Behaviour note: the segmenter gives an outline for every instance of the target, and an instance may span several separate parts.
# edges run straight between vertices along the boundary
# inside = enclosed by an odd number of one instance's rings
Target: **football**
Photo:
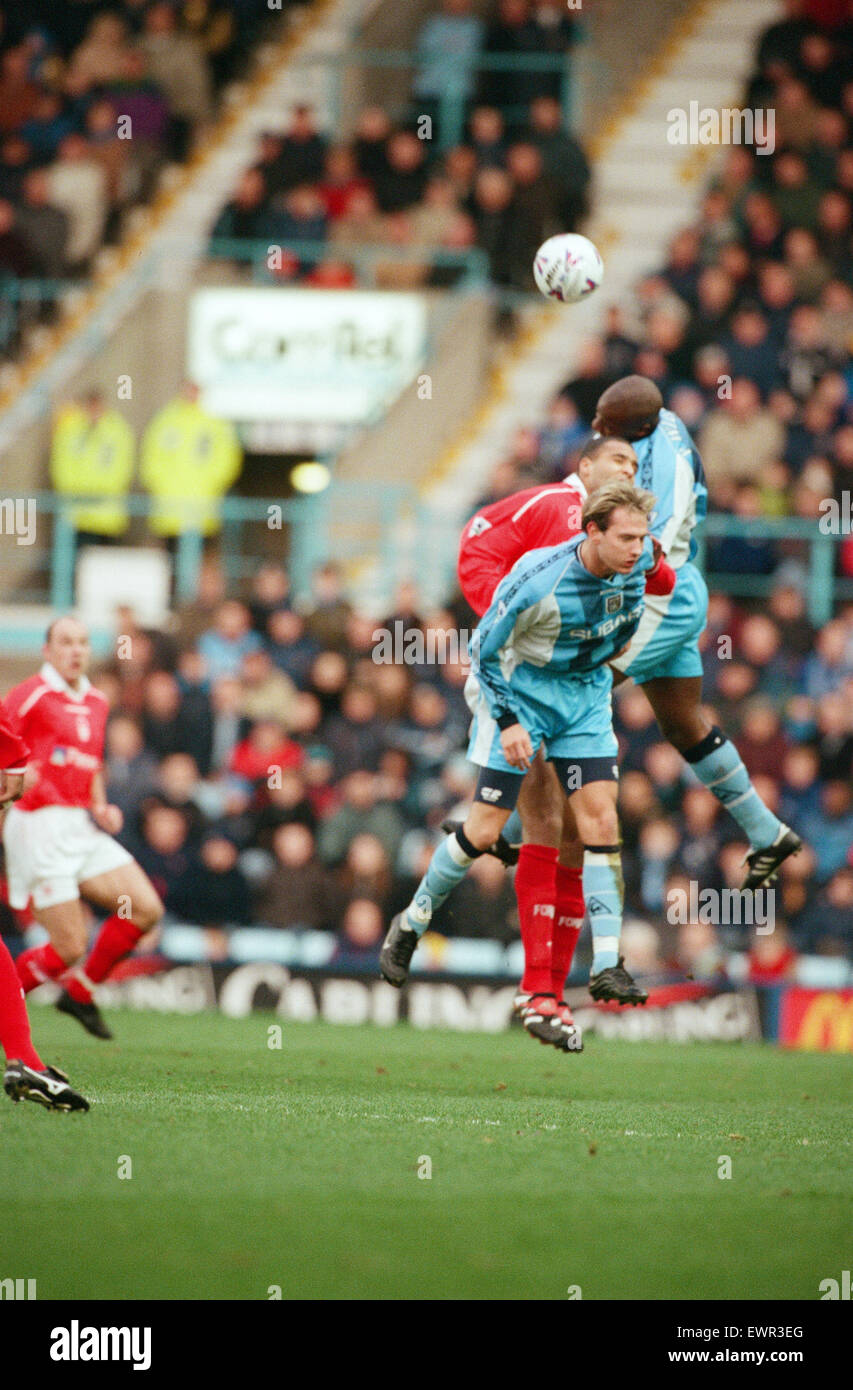
[[[603,262],[597,247],[585,236],[573,233],[552,236],[542,244],[535,257],[533,268],[537,287],[546,298],[555,298],[564,303],[577,303],[597,289],[602,282],[604,270]]]

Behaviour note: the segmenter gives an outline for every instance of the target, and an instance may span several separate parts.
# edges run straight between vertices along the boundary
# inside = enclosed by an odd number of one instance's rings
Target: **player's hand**
[[[520,724],[515,724],[501,732],[501,743],[504,754],[511,766],[520,768],[525,771],[529,769],[533,756],[532,742],[528,733]]]
[[[657,569],[663,556],[663,548],[659,539],[651,534],[650,538],[652,547],[653,563],[649,573],[654,573]]]
[[[122,830],[124,821],[120,808],[114,805],[105,804],[91,807],[91,816],[100,829],[111,835],[116,835]]]
[[[22,796],[24,789],[24,773],[10,773],[0,770],[0,806],[4,807]]]

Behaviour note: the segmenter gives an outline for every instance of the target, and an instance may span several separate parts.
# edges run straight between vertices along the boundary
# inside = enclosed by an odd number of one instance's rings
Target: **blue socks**
[[[517,845],[521,843],[523,838],[523,834],[521,818],[517,809],[513,809],[501,833],[506,841],[511,845]]]
[[[422,936],[428,928],[434,911],[444,902],[454,887],[465,875],[472,862],[483,851],[477,851],[470,843],[461,830],[449,836],[439,845],[404,915],[404,925]]]
[[[741,827],[750,841],[751,848],[762,848],[773,844],[782,828],[782,823],[763,803],[752,785],[749,775],[734,744],[715,726],[707,737],[683,754],[685,759],[699,779],[731,814]]]
[[[621,932],[624,891],[620,850],[618,845],[585,846],[582,873],[582,886],[593,939],[593,958],[591,974],[596,975],[605,969],[617,966],[619,955],[619,943]]]

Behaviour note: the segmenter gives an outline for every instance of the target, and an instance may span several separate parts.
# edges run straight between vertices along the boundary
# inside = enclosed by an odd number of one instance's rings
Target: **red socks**
[[[515,879],[515,890],[518,902],[521,933],[525,957],[525,967],[521,985],[521,991],[532,994],[552,992],[552,945],[555,913],[557,849],[540,845],[522,844]]]
[[[7,1061],[18,1060],[37,1071],[43,1071],[46,1067],[33,1046],[21,982],[10,954],[4,943],[0,940],[0,1045],[5,1053]]]
[[[566,980],[570,970],[585,912],[585,906],[582,885],[582,870],[564,867],[558,864],[556,870],[556,912],[553,937],[551,969],[551,989],[558,1001],[562,998]]]
[[[17,957],[15,964],[19,979],[25,994],[47,981],[58,979],[68,969],[68,965],[58,954],[49,942],[44,945],[26,950]]]
[[[97,984],[103,981],[118,962],[131,951],[144,933],[141,929],[128,919],[113,915],[104,922],[89,956],[81,968],[80,974],[70,974],[64,985],[70,995],[79,1003],[92,1003],[92,995],[81,977],[92,984]]]

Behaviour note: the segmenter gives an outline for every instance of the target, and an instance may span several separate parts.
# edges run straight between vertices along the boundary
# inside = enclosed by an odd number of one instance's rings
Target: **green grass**
[[[592,1039],[583,1055],[561,1055],[516,1033],[495,1036],[284,1023],[282,1050],[267,1048],[268,1014],[244,1020],[114,1012],[117,1043],[99,1044],[44,1007],[32,1011],[41,1051],[68,1072],[94,1103],[89,1115],[53,1115],[30,1104],[0,1106],[0,1277],[38,1278],[38,1298],[266,1298],[269,1285],[280,1285],[283,1298],[387,1298],[566,1299],[569,1286],[580,1285],[584,1299],[817,1298],[819,1281],[849,1267],[853,1208],[850,1113],[853,1056],[785,1053],[763,1045],[635,1044]],[[722,1154],[732,1158],[732,1178],[717,1177]],[[421,1156],[432,1159],[432,1179],[417,1177]],[[117,1177],[122,1155],[132,1159],[132,1178]]]

